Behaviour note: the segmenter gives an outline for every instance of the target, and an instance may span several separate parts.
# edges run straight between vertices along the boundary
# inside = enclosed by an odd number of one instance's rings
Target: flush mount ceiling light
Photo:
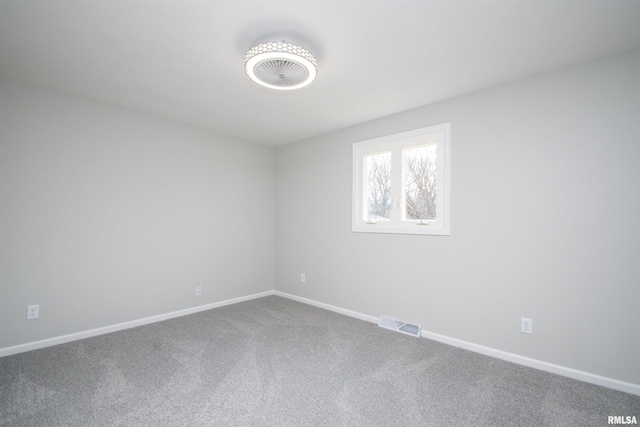
[[[282,41],[283,42],[270,42],[257,45],[250,49],[245,56],[245,71],[252,80],[259,84],[273,89],[284,90],[290,90],[302,88],[314,81],[317,75],[317,63],[315,57],[308,50],[296,45]]]

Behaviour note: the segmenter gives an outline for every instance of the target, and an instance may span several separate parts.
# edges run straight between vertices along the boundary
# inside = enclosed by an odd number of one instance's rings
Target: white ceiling
[[[499,1],[59,1],[0,1],[0,73],[4,77],[211,129],[237,138],[275,146],[299,140],[488,87],[631,50],[640,49],[640,1],[517,0]],[[242,67],[245,53],[255,43],[282,39],[304,46],[317,56],[320,76],[312,85],[295,92],[275,91],[258,86],[247,78]]]

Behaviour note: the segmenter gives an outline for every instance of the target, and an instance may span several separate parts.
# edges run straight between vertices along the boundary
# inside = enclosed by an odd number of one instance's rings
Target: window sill
[[[393,226],[377,223],[375,224],[363,224],[353,225],[352,232],[369,233],[401,234],[428,235],[433,235],[446,236],[450,235],[450,231],[448,227],[438,227],[431,225],[420,225],[414,224],[402,225],[393,225]]]

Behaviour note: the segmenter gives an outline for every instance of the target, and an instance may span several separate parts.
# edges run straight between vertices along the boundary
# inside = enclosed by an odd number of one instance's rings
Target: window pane
[[[365,199],[364,220],[390,220],[392,203],[391,196],[391,152],[383,152],[364,156],[365,166]]]
[[[403,148],[404,181],[406,206],[405,207],[405,220],[436,220],[437,158],[437,144],[419,146]]]

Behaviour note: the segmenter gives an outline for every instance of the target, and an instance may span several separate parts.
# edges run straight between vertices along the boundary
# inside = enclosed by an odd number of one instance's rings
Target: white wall
[[[372,316],[386,314],[415,321],[428,331],[530,358],[634,384],[640,384],[640,51],[479,92],[276,149],[276,290]],[[451,121],[452,236],[383,235],[351,232],[351,154],[352,142]],[[520,316],[533,318],[534,335],[519,333]],[[306,273],[306,284],[299,283],[301,272]]]
[[[150,116],[4,80],[1,84],[0,195],[1,205],[0,348],[21,344],[134,320],[273,289],[274,241],[274,149],[241,141]],[[26,305],[40,304],[40,319],[26,321]],[[193,296],[196,285],[204,288],[202,297]]]

